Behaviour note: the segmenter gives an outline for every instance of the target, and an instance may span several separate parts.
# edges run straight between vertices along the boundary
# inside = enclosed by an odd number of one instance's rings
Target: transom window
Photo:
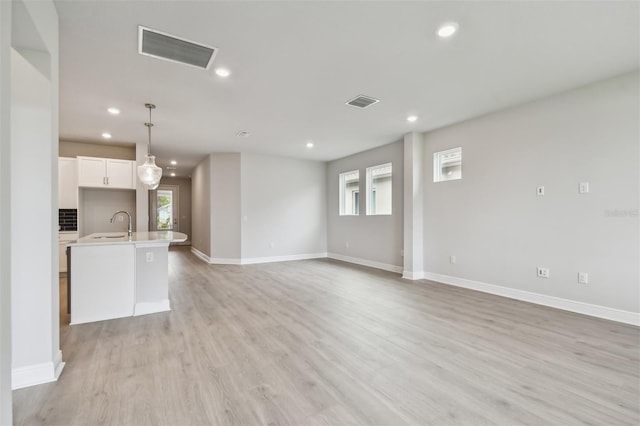
[[[459,147],[448,150],[434,153],[434,173],[433,182],[440,182],[461,179],[462,177],[462,148]]]

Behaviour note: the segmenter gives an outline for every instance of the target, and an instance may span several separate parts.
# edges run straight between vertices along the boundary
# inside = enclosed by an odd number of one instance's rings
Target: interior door
[[[159,185],[157,189],[150,192],[150,216],[151,220],[150,227],[151,231],[175,231],[179,232],[179,187],[174,185]]]

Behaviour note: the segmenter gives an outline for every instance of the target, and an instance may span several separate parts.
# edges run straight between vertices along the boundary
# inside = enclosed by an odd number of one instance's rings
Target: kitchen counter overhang
[[[148,232],[133,232],[131,236],[127,236],[127,232],[118,232],[96,233],[88,235],[78,239],[75,243],[68,244],[69,246],[105,244],[125,244],[148,243],[160,243],[183,242],[187,240],[187,235],[183,233],[171,231],[150,231]]]

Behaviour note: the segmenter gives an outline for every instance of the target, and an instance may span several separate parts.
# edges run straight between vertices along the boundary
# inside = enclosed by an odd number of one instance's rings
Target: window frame
[[[388,162],[372,166],[366,168],[366,216],[391,216],[393,213],[393,162]],[[376,190],[373,186],[373,174],[374,170],[384,168],[389,166],[390,170],[390,200],[389,213],[379,213],[375,212],[375,201],[378,195]],[[376,194],[374,197],[374,191]]]
[[[352,193],[350,196],[354,199],[358,199],[358,206],[352,205],[352,212],[345,212],[345,193],[347,181],[346,180],[347,176],[354,174],[358,175],[357,176],[358,182],[358,187],[357,191],[359,195],[360,189],[360,176],[359,169],[339,173],[339,216],[359,216],[360,210],[359,201],[360,203],[360,197],[355,197]]]

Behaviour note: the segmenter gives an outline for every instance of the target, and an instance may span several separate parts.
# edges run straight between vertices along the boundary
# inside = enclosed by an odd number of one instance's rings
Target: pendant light
[[[151,153],[151,128],[153,124],[151,120],[151,113],[152,109],[155,109],[155,105],[148,103],[144,106],[149,109],[149,122],[144,124],[148,129],[148,150],[145,162],[143,165],[138,166],[138,176],[141,182],[146,189],[153,190],[158,187],[162,176],[162,169],[155,164],[155,157]]]

